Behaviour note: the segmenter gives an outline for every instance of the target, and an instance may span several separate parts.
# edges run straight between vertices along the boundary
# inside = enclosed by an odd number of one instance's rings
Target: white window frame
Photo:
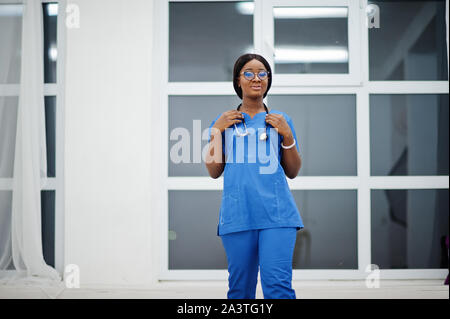
[[[263,2],[263,12],[264,22],[262,26],[264,37],[263,46],[258,48],[269,59],[268,61],[274,71],[272,86],[322,86],[326,85],[335,86],[350,86],[361,85],[361,65],[359,48],[361,47],[360,42],[360,8],[359,1],[351,0],[272,0]],[[274,24],[273,7],[348,7],[348,13],[347,23],[348,32],[349,72],[345,74],[326,73],[318,74],[278,74],[274,65],[274,55],[275,51],[274,38]]]
[[[357,176],[309,176],[287,181],[292,190],[357,190],[357,241],[358,269],[345,270],[323,269],[301,270],[293,269],[293,280],[325,280],[329,279],[348,280],[361,280],[367,277],[366,267],[371,264],[371,189],[449,189],[449,176],[370,176],[370,133],[369,100],[370,94],[448,94],[448,81],[369,81],[369,64],[368,31],[365,19],[366,0],[350,1],[358,4],[358,17],[355,21],[364,32],[359,32],[360,69],[355,72],[361,75],[360,81],[350,81],[343,86],[334,80],[320,86],[288,85],[282,81],[272,85],[270,95],[287,94],[356,94]],[[235,95],[231,82],[168,82],[169,2],[182,2],[186,0],[166,0],[154,2],[154,43],[158,43],[153,52],[153,69],[155,74],[153,83],[152,132],[151,143],[154,154],[152,165],[153,190],[151,197],[154,204],[152,211],[152,225],[154,257],[154,264],[159,268],[158,280],[227,280],[228,270],[169,270],[168,237],[168,191],[173,190],[222,190],[223,178],[213,179],[206,177],[168,177],[168,168],[169,138],[168,133],[168,100],[170,95]],[[381,279],[442,279],[448,274],[448,269],[380,269]],[[264,54],[264,34],[263,11],[263,5],[268,0],[255,0],[254,31],[255,52]],[[315,0],[313,5],[334,4],[338,2]],[[219,2],[217,1],[199,0],[206,2]],[[295,3],[303,4],[302,0]]]
[[[57,49],[58,53],[57,66],[57,83],[44,83],[44,96],[55,96],[56,98],[55,159],[55,177],[51,177],[47,178],[47,183],[41,190],[50,190],[55,191],[55,245],[54,249],[55,255],[55,268],[61,275],[64,270],[64,240],[65,236],[64,207],[64,116],[64,109],[65,94],[64,90],[65,68],[66,37],[65,18],[65,11],[68,0],[41,0],[42,3],[58,3],[57,36]],[[20,83],[15,84],[0,84],[0,96],[4,97],[8,96],[13,97],[18,97],[20,92]],[[0,191],[13,191],[13,183],[12,178],[0,178]],[[22,0],[0,0],[0,5],[5,4],[22,4]]]

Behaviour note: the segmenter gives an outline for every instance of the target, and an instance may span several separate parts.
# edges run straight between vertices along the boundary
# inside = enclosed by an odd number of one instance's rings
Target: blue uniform
[[[228,298],[253,299],[256,291],[258,268],[261,272],[261,279],[264,297],[270,299],[281,298],[286,299],[297,298],[291,286],[292,274],[292,257],[296,239],[296,231],[304,227],[301,217],[287,183],[285,173],[281,163],[281,144],[284,138],[268,123],[266,131],[265,112],[254,114],[253,120],[247,113],[242,112],[247,126],[247,131],[242,123],[235,124],[240,133],[249,132],[248,136],[239,136],[234,125],[226,129],[222,134],[222,146],[226,161],[224,172],[224,185],[217,232],[221,237],[227,255],[229,278]],[[299,150],[296,134],[292,121],[284,112],[271,110],[270,113],[282,114],[290,127]],[[259,136],[265,131],[269,137],[261,142]],[[210,124],[210,131],[219,116]]]
[[[222,242],[226,252],[227,256],[229,276],[229,290],[226,296],[230,299],[254,299],[256,290],[257,283],[258,267],[260,268],[261,278],[261,285],[265,299],[295,299],[296,295],[294,290],[291,286],[292,276],[292,260],[296,237],[297,229],[290,227],[288,228],[270,228],[258,230],[252,230],[227,234],[221,236]]]
[[[226,160],[226,164],[223,172],[224,180],[223,194],[219,217],[218,230],[218,235],[224,235],[229,233],[248,230],[281,227],[295,227],[299,229],[304,228],[302,220],[294,199],[289,189],[284,170],[281,164],[281,145],[283,138],[271,125],[267,125],[268,140],[259,141],[259,135],[265,131],[265,118],[266,112],[261,112],[254,115],[253,119],[247,114],[243,112],[247,129],[251,133],[244,137],[236,135],[236,130],[234,126],[227,128],[222,134],[222,145]],[[286,113],[272,109],[270,113],[282,114],[291,128],[296,144],[297,150],[299,150],[297,138],[292,121]],[[237,126],[239,132],[245,132],[244,124],[240,123]],[[210,124],[210,129],[220,116],[220,115]]]

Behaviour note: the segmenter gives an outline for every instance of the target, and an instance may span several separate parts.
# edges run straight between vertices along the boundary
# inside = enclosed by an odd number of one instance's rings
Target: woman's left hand
[[[292,135],[292,133],[290,127],[282,114],[268,113],[270,114],[267,114],[265,119],[266,123],[270,124],[271,125],[278,130],[278,134],[282,135],[283,137],[287,137],[291,135]]]

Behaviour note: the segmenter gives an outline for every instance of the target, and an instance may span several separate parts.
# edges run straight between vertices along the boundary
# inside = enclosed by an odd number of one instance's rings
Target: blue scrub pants
[[[274,228],[244,231],[226,234],[221,236],[222,241],[226,252],[228,262],[229,282],[229,289],[227,295],[228,299],[255,299],[255,295],[257,283],[258,267],[260,268],[261,285],[265,299],[296,299],[295,291],[291,288],[292,274],[292,259],[296,238],[297,228],[285,227],[287,228]]]

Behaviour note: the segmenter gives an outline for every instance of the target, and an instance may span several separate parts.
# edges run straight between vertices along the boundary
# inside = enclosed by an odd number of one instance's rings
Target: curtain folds
[[[45,122],[43,59],[43,17],[41,1],[31,0],[24,0],[23,5],[21,57],[20,86],[20,93],[18,99],[16,135],[15,141],[12,200],[11,206],[10,243],[0,243],[0,247],[3,251],[0,255],[0,266],[7,267],[8,260],[12,260],[15,270],[15,276],[23,279],[29,278],[32,282],[41,279],[62,281],[57,271],[45,263],[42,250],[41,223],[41,187],[45,185],[47,173]],[[9,246],[11,256],[7,256],[8,252]]]
[[[18,83],[20,74],[20,61],[18,52],[20,48],[22,28],[21,11],[19,6],[7,6],[3,5],[2,10],[4,13],[0,20],[0,37],[2,44],[0,47],[0,83]],[[8,178],[12,177],[13,171],[15,141],[17,118],[17,97],[0,97],[0,176]],[[11,237],[11,197],[12,193],[9,191],[0,191],[0,270],[7,269],[12,267]]]

